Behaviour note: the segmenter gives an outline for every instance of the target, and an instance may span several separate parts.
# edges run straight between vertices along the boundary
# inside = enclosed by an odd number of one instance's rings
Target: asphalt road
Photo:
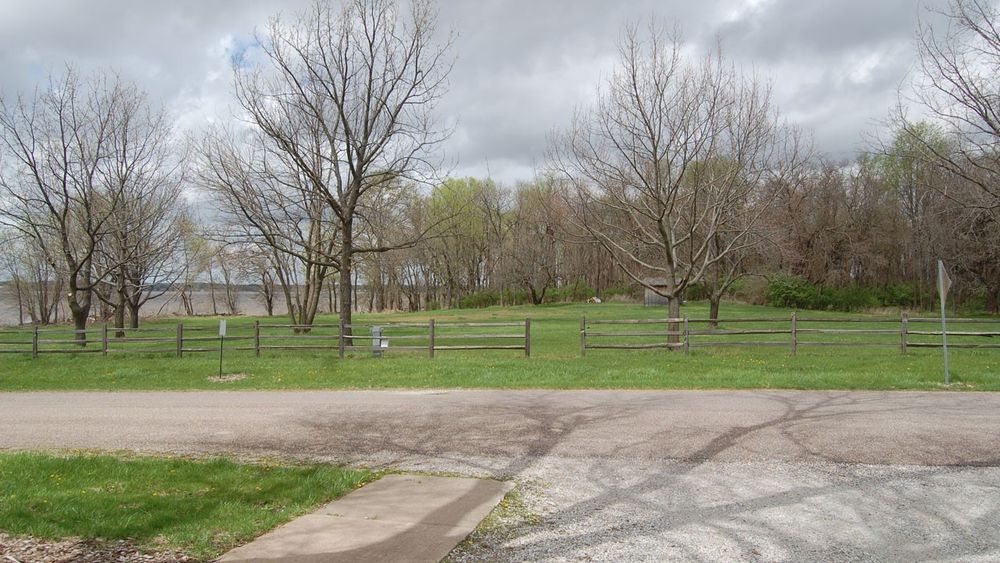
[[[303,392],[0,393],[0,448],[87,448],[301,457],[352,463],[517,478],[526,506],[451,555],[456,559],[630,559],[845,560],[942,559],[993,560],[1000,555],[1000,394],[979,393],[734,391],[311,391]]]

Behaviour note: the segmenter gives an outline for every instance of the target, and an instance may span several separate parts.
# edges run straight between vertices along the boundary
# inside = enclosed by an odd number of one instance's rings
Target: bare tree
[[[258,288],[258,292],[266,313],[269,317],[274,315],[274,302],[278,283],[279,271],[283,265],[275,262],[273,249],[267,246],[247,245],[237,249],[236,268],[240,278],[253,281]]]
[[[942,143],[937,135],[929,135],[926,124],[909,120],[901,104],[896,117],[908,141],[919,145],[920,151],[914,151],[917,156],[930,156],[934,163],[978,188],[975,192],[964,190],[952,196],[965,196],[961,204],[986,210],[996,219],[1000,213],[1000,114],[1000,73],[1000,10],[994,3],[981,0],[952,0],[948,9],[941,14],[946,18],[943,30],[926,23],[920,26],[917,43],[919,54],[920,70],[913,88],[913,100],[927,110],[933,120],[944,125],[951,142]]]
[[[5,239],[0,239],[0,266],[9,280],[8,289],[17,303],[18,308],[19,324],[24,324],[25,312],[33,324],[46,325],[57,320],[56,316],[59,300],[63,292],[63,281],[56,270],[51,267],[44,259],[44,255],[34,241],[25,237],[12,236]]]
[[[562,273],[562,243],[559,236],[565,225],[566,210],[565,201],[560,199],[554,185],[543,181],[533,184],[524,184],[518,187],[516,194],[516,204],[510,216],[510,243],[506,258],[512,279],[527,291],[533,304],[537,305],[543,303],[547,291],[556,285]]]
[[[894,118],[905,140],[913,149],[909,155],[939,167],[947,177],[930,183],[925,189],[934,190],[958,205],[955,238],[972,246],[952,249],[955,259],[967,265],[965,269],[983,283],[987,294],[988,309],[1000,310],[1000,270],[993,261],[997,257],[989,248],[997,242],[994,233],[1000,231],[1000,98],[1000,10],[995,3],[982,0],[952,0],[943,14],[945,23],[940,27],[922,23],[918,33],[919,71],[911,94],[912,100],[924,108],[933,122],[942,126],[947,137],[944,143],[933,129],[921,122],[910,120],[901,103]]]
[[[180,268],[180,275],[175,284],[186,315],[193,317],[196,313],[194,301],[194,291],[200,276],[208,270],[211,256],[211,248],[209,242],[201,234],[201,227],[190,214],[182,214],[178,219],[177,228],[179,240],[179,248],[178,257]]]
[[[429,154],[448,134],[431,119],[437,100],[443,94],[451,64],[446,55],[450,42],[435,42],[436,10],[429,0],[415,0],[404,5],[391,0],[349,0],[341,9],[321,0],[289,24],[276,16],[258,42],[261,65],[247,56],[234,64],[236,96],[259,145],[257,153],[234,159],[239,150],[225,150],[225,143],[209,142],[206,152],[206,183],[222,195],[230,213],[245,222],[249,234],[310,264],[339,271],[342,320],[351,323],[354,260],[358,254],[389,251],[402,245],[395,241],[372,247],[359,245],[355,239],[360,209],[369,193],[404,179],[423,180],[435,169]],[[268,196],[280,192],[279,201]]]
[[[105,284],[110,291],[97,291],[96,295],[114,308],[115,327],[122,330],[127,312],[131,328],[139,328],[141,307],[151,300],[165,294],[182,275],[184,266],[176,259],[181,245],[179,225],[182,218],[181,197],[184,159],[173,142],[173,130],[165,111],[152,111],[146,104],[143,95],[124,100],[119,107],[119,119],[110,143],[108,182],[121,194],[119,205],[109,222],[110,230],[97,247],[96,260],[103,270],[110,272]]]
[[[654,24],[642,35],[636,26],[627,27],[619,45],[619,66],[601,88],[596,105],[578,112],[570,129],[556,137],[552,161],[568,181],[578,201],[576,223],[606,249],[630,278],[667,298],[671,317],[677,317],[684,289],[702,278],[712,265],[755,243],[749,234],[760,216],[761,206],[749,205],[770,165],[780,127],[771,104],[769,88],[752,79],[745,79],[717,53],[691,65],[681,60],[681,43]],[[665,278],[664,286],[655,286],[644,281],[652,274]],[[723,231],[729,236],[713,251],[713,243]]]
[[[122,148],[116,141],[140,116],[144,107],[144,95],[135,87],[121,82],[117,76],[102,74],[84,82],[73,69],[68,69],[62,77],[50,79],[48,87],[29,98],[22,97],[0,104],[0,146],[10,159],[10,166],[0,178],[4,199],[0,212],[0,221],[34,241],[40,248],[46,262],[65,278],[68,291],[67,298],[79,345],[86,345],[85,330],[93,301],[94,289],[120,265],[120,261],[100,262],[98,255],[109,234],[117,230],[136,228],[147,217],[136,217],[123,222],[121,212],[129,185],[119,181],[117,165],[121,161],[115,151]]]

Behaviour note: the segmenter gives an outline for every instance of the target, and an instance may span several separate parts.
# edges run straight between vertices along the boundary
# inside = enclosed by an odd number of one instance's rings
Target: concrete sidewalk
[[[303,516],[227,553],[219,562],[289,561],[309,563],[348,561],[393,561],[436,562],[443,558],[479,524],[513,487],[513,483],[482,479],[397,475],[388,475],[325,506],[311,514]]]

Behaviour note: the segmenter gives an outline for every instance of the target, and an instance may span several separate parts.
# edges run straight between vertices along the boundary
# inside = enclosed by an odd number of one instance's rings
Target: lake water
[[[172,316],[181,316],[185,314],[179,295],[175,292],[170,292],[149,302],[143,307],[141,314],[144,318]],[[17,302],[4,287],[0,287],[0,326],[16,325],[18,321]],[[241,291],[239,295],[239,313],[247,315],[263,315],[267,312],[259,295],[256,291]],[[196,315],[214,315],[210,291],[196,291],[193,296],[194,307]],[[282,316],[288,313],[283,298],[276,298],[274,304],[274,314]],[[220,314],[229,314],[224,304],[221,292],[216,292],[217,309]],[[68,320],[68,309],[63,301],[60,306],[60,320]],[[328,312],[327,301],[323,300],[320,305],[320,311],[324,313]],[[92,312],[96,314],[98,308],[96,303]]]

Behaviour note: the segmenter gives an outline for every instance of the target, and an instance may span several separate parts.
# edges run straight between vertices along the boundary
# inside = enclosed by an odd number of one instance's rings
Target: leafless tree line
[[[193,315],[195,290],[208,287],[214,314],[239,314],[241,286],[254,285],[269,315],[282,302],[294,324],[309,327],[320,310],[338,311],[347,323],[358,308],[410,310],[615,295],[644,287],[665,297],[674,317],[684,296],[697,293],[710,301],[714,318],[726,294],[759,301],[762,283],[779,272],[821,286],[908,287],[909,306],[927,307],[933,295],[933,262],[943,256],[954,268],[964,293],[982,292],[992,313],[1000,307],[1000,124],[1000,40],[997,8],[981,0],[955,0],[946,11],[946,28],[920,27],[914,93],[892,112],[892,134],[854,162],[829,162],[813,151],[808,134],[787,123],[774,105],[768,81],[735,66],[720,47],[699,57],[685,56],[681,39],[656,22],[623,29],[615,70],[601,83],[594,104],[579,108],[570,124],[552,134],[549,154],[534,180],[509,187],[476,177],[443,179],[439,146],[451,133],[436,111],[451,72],[451,37],[437,29],[436,7],[431,1],[347,0],[342,4],[319,0],[299,15],[274,17],[247,50],[233,59],[234,119],[191,141],[181,139],[169,117],[136,86],[107,71],[84,77],[70,66],[32,94],[0,100],[0,222],[3,228],[3,266],[21,310],[30,322],[51,322],[64,302],[81,337],[90,317],[110,318],[116,327],[137,326],[143,306],[169,292]],[[206,219],[191,211],[189,197],[215,210]],[[929,118],[912,121],[908,107],[922,107]]]

